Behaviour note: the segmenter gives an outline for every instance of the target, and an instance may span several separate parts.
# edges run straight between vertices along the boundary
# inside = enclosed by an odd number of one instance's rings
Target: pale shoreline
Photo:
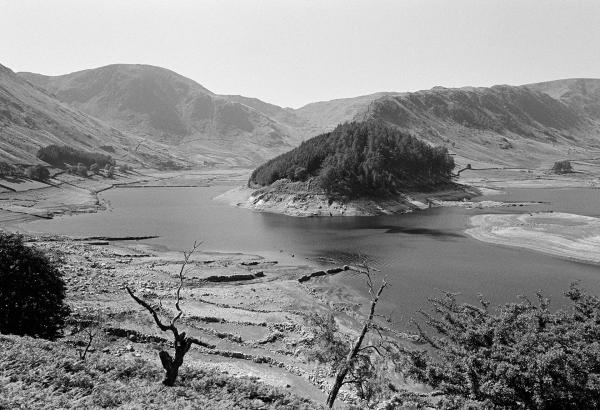
[[[484,196],[489,190],[464,186],[463,190],[459,189],[449,189],[427,193],[409,193],[394,198],[377,200],[373,199],[357,199],[343,203],[338,201],[329,201],[326,195],[302,192],[298,193],[279,192],[268,190],[258,190],[242,186],[231,189],[213,199],[229,204],[229,205],[261,212],[273,213],[296,217],[351,216],[369,216],[402,214],[430,208],[445,207],[460,207],[470,209],[480,209],[534,205],[534,202],[505,202],[489,200],[481,200],[475,201],[468,198],[476,196]]]
[[[493,214],[475,215],[470,218],[471,227],[464,232],[476,239],[484,242],[527,249],[568,259],[589,263],[600,264],[600,218],[556,212],[513,214]]]

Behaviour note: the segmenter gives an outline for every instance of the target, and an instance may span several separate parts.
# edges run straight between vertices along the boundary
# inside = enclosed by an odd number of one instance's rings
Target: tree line
[[[304,142],[298,147],[267,162],[254,170],[249,180],[249,186],[267,186],[280,179],[286,178],[292,181],[314,181],[316,187],[321,187],[328,195],[340,195],[352,198],[367,196],[385,197],[410,189],[430,189],[450,182],[454,163],[446,148],[432,146],[379,121],[343,123],[331,132],[319,135]]]
[[[103,168],[115,165],[115,161],[110,155],[99,153],[82,151],[71,147],[52,144],[45,147],[40,148],[37,153],[37,157],[41,160],[55,167],[63,169],[67,168],[67,164],[72,166],[82,164],[88,168],[95,164],[96,167]]]

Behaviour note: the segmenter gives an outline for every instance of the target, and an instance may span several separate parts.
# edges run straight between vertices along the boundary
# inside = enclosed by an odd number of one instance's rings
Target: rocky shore
[[[261,212],[268,212],[300,217],[319,216],[370,216],[400,214],[440,206],[454,206],[452,204],[461,204],[465,205],[467,200],[482,194],[477,189],[456,185],[431,192],[413,192],[402,194],[392,198],[361,198],[349,200],[337,199],[331,199],[324,193],[311,188],[305,183],[291,183],[286,180],[280,180],[270,186],[257,189],[245,187],[237,187],[221,195],[215,199],[237,206]]]
[[[272,186],[256,190],[251,188],[239,187],[230,190],[214,199],[236,206],[261,212],[267,212],[276,213],[299,217],[324,216],[368,216],[400,214],[437,207],[460,207],[472,209],[479,209],[524,206],[535,204],[531,202],[508,202],[488,200],[473,200],[473,198],[481,196],[487,192],[496,193],[496,190],[487,190],[483,187],[459,186],[432,192],[413,192],[386,199],[364,198],[347,201],[335,200],[330,200],[325,194],[303,190],[294,191],[276,184]]]

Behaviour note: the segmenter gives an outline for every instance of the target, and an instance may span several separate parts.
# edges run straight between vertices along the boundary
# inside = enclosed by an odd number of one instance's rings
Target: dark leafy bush
[[[342,195],[348,197],[373,196],[389,196],[407,189],[425,189],[450,182],[454,161],[445,148],[431,146],[394,128],[387,126],[378,120],[359,123],[354,122],[340,125],[332,132],[320,135],[304,142],[297,148],[273,159],[255,169],[250,178],[249,185],[267,186],[279,179],[287,178],[293,181],[305,181],[315,177],[316,183],[330,195]]]
[[[68,307],[64,304],[65,292],[65,285],[61,275],[54,263],[50,261],[48,257],[38,250],[25,246],[21,236],[12,234],[0,234],[0,332],[49,338],[55,338],[63,326],[65,319],[69,313]]]
[[[110,155],[99,153],[82,151],[68,146],[49,145],[49,146],[38,149],[37,156],[38,158],[58,168],[65,169],[67,164],[74,166],[80,163],[88,167],[95,163],[97,163],[99,167],[105,167],[107,164],[114,165],[115,161]]]
[[[29,167],[26,171],[26,175],[28,178],[40,181],[44,181],[48,179],[50,177],[50,173],[47,168],[42,165],[36,165]]]
[[[559,174],[569,173],[573,172],[572,166],[570,161],[568,160],[562,160],[564,161],[559,161],[555,162],[552,168],[552,172]]]
[[[438,389],[444,396],[440,404],[442,408],[537,409],[600,409],[600,298],[587,294],[575,285],[566,293],[570,303],[568,308],[552,311],[549,306],[549,301],[540,294],[535,302],[525,299],[521,302],[506,304],[493,311],[489,309],[489,303],[482,299],[479,306],[458,303],[454,294],[447,293],[441,298],[432,299],[433,309],[432,313],[424,313],[425,323],[433,332],[427,333],[418,325],[422,340],[434,351],[409,351],[409,375]]]

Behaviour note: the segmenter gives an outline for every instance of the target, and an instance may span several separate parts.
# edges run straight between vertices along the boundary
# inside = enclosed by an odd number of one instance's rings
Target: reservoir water
[[[203,241],[202,249],[209,251],[239,252],[289,256],[294,255],[297,262],[333,259],[335,264],[351,262],[360,254],[368,257],[392,285],[385,293],[386,308],[397,312],[396,319],[409,318],[419,309],[426,306],[426,299],[443,290],[460,292],[466,301],[474,301],[480,292],[494,304],[515,301],[518,294],[532,295],[541,288],[558,305],[564,300],[561,295],[573,281],[580,281],[582,286],[600,294],[600,266],[575,262],[526,250],[483,243],[463,234],[470,216],[480,213],[504,212],[508,213],[550,210],[576,213],[591,216],[600,216],[600,189],[514,189],[490,199],[517,201],[544,201],[536,206],[473,210],[458,208],[440,208],[398,216],[362,217],[302,218],[255,212],[230,206],[211,199],[232,187],[226,186],[175,188],[122,188],[109,190],[100,195],[109,210],[93,214],[82,214],[32,222],[22,227],[30,231],[76,235],[124,236],[161,235],[145,242],[175,250],[188,249],[195,240]],[[364,293],[362,279],[346,276],[338,279]]]

